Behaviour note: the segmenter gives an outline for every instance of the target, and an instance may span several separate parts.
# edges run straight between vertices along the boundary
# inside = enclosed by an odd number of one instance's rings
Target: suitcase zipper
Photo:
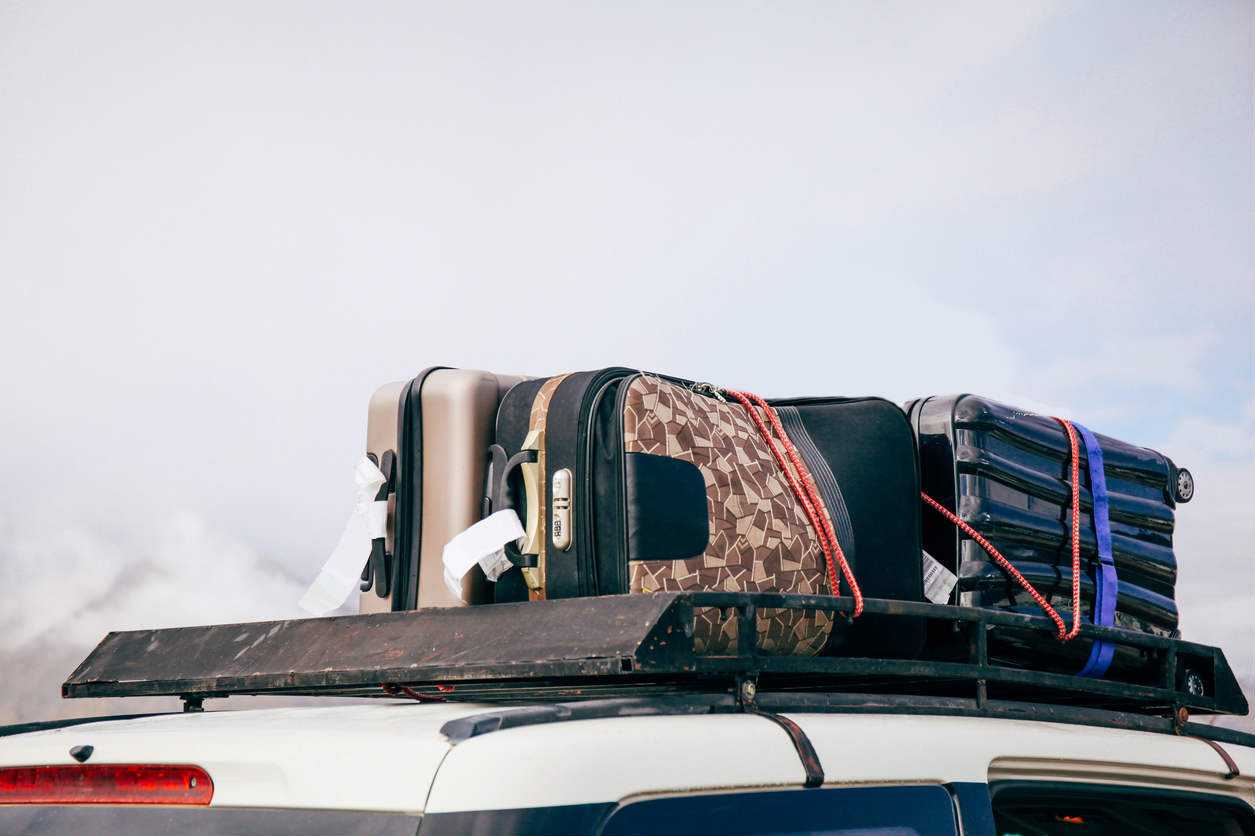
[[[595,556],[595,515],[593,505],[595,498],[592,450],[594,446],[594,413],[608,385],[618,379],[632,376],[637,371],[624,367],[610,367],[594,374],[587,386],[581,402],[578,416],[576,439],[583,438],[584,444],[576,443],[575,472],[578,476],[580,490],[576,491],[573,501],[576,505],[573,516],[577,521],[574,540],[579,568],[579,589],[585,595],[601,595]]]
[[[726,402],[726,398],[723,394],[724,390],[709,383],[705,382],[697,382],[688,385],[688,388],[695,393],[714,398],[721,402]]]
[[[617,514],[618,525],[615,534],[615,548],[619,589],[623,593],[630,593],[628,562],[628,543],[626,490],[626,478],[623,460],[625,455],[624,442],[623,414],[628,392],[632,384],[642,373],[623,378],[616,393],[614,411],[611,422],[613,430],[612,448],[615,452],[614,456]]]

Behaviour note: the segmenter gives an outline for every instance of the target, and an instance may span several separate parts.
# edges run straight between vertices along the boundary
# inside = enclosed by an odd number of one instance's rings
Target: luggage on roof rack
[[[1066,422],[969,394],[918,399],[905,405],[918,438],[924,491],[990,542],[1061,614],[1071,614],[1071,451]],[[1158,452],[1073,426],[1078,434],[1080,587],[1081,615],[1085,620],[1163,636],[1176,636],[1178,612],[1174,597],[1177,567],[1172,545],[1175,505],[1193,496],[1193,477]],[[923,517],[923,548],[958,576],[955,603],[1037,613],[1038,605],[981,546],[938,513],[928,510]],[[1080,671],[1095,654],[1090,641],[1059,642],[1041,636],[1033,640],[998,643],[993,652],[1005,662]],[[1130,671],[1154,663],[1136,647],[1124,645],[1108,648],[1109,663]],[[1106,608],[1095,604],[1108,596]]]
[[[852,591],[851,575],[866,596],[922,602],[917,459],[913,435],[900,408],[880,398],[810,397],[765,402],[750,395],[618,366],[528,381],[515,387],[501,400],[496,433],[502,477],[493,497],[493,509],[516,508],[526,524],[525,543],[513,554],[519,567],[505,572],[495,584],[497,602],[650,592],[707,590],[815,594]],[[782,654],[851,653],[913,657],[923,645],[923,622],[899,619],[887,630],[874,613],[849,625],[824,610],[760,611],[761,650]],[[714,609],[703,609],[695,624],[697,646],[715,651],[735,642],[735,625]],[[815,486],[814,494],[804,499],[793,482]],[[823,541],[830,532],[837,542],[831,548]]]
[[[1221,650],[1177,639],[1171,509],[1192,494],[1192,478],[1164,457],[1072,425],[969,396],[911,402],[909,422],[896,406],[877,398],[803,398],[765,402],[753,396],[620,367],[533,380],[438,368],[380,390],[373,399],[368,447],[385,474],[396,507],[367,569],[377,591],[362,600],[394,613],[110,634],[63,685],[64,697],[176,694],[191,703],[232,694],[326,694],[501,702],[675,695],[743,706],[768,693],[777,705],[989,714],[1183,731],[1189,712],[1244,714],[1248,707]],[[523,537],[485,555],[467,546],[458,567],[501,571],[494,605],[397,612],[457,603],[457,571],[443,590],[438,547],[480,517],[511,509],[509,537],[521,532],[513,508],[529,523]],[[1059,633],[1009,586],[1002,570],[941,518],[925,515],[926,566],[956,571],[958,607],[923,602],[920,554],[920,487],[977,540],[982,531],[1006,552],[1009,577],[1020,571],[1047,595],[1037,597]],[[1053,606],[1072,577],[1084,581],[1072,641]],[[834,551],[860,580],[832,596]],[[462,584],[461,601],[484,601],[484,585]],[[1093,535],[1068,534],[1082,519],[1072,506],[1087,511]],[[1087,560],[1074,575],[1065,564],[1074,544]],[[944,601],[943,583],[927,597]],[[425,501],[438,483],[441,502]]]
[[[367,450],[386,478],[383,496],[389,503],[386,537],[375,541],[364,571],[360,604],[362,612],[387,612],[434,606],[457,606],[463,603],[446,588],[440,563],[441,550],[450,538],[480,518],[484,488],[487,451],[499,402],[505,391],[525,378],[475,370],[429,367],[410,380],[385,384],[372,395],[368,413]],[[463,599],[479,602],[490,594],[478,572],[464,579]]]

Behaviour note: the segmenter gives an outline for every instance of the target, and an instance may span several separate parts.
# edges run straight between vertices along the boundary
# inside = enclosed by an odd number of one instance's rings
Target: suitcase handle
[[[378,597],[386,598],[391,594],[392,556],[386,551],[386,537],[372,539],[371,551],[361,576],[360,591],[365,592],[374,587]],[[386,450],[380,459],[370,452],[366,455],[379,468],[385,479],[375,497],[375,501],[387,501],[393,490],[394,483],[395,455],[392,450]]]
[[[539,498],[539,454],[536,449],[522,451],[509,458],[504,467],[493,493],[492,508],[494,512],[506,509],[515,509],[510,481],[517,471],[523,480],[525,509],[521,517],[525,517],[525,544],[521,550],[514,541],[506,543],[504,549],[506,555],[514,565],[525,568],[535,568],[538,564],[541,510]],[[496,450],[502,449],[494,444],[493,457],[497,460]]]

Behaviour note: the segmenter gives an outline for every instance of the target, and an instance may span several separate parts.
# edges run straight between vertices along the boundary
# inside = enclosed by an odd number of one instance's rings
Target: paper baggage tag
[[[452,594],[462,598],[462,579],[478,563],[489,580],[494,582],[513,565],[504,553],[504,544],[524,538],[525,532],[516,512],[508,508],[496,512],[465,529],[446,544],[442,553],[445,583]]]
[[[930,601],[936,604],[945,604],[949,602],[951,593],[957,582],[957,576],[929,554],[922,550],[923,577],[924,595]]]
[[[372,460],[365,456],[355,465],[355,507],[335,548],[318,575],[299,602],[301,608],[315,615],[323,615],[340,607],[358,586],[364,564],[371,552],[371,540],[386,536],[387,502],[374,500],[381,486],[386,482],[386,478]]]

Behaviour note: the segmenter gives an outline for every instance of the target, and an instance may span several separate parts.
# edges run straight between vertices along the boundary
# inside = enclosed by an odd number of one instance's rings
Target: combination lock
[[[553,473],[551,488],[552,503],[551,536],[553,547],[563,551],[569,550],[572,543],[572,475],[569,469],[564,468]]]

